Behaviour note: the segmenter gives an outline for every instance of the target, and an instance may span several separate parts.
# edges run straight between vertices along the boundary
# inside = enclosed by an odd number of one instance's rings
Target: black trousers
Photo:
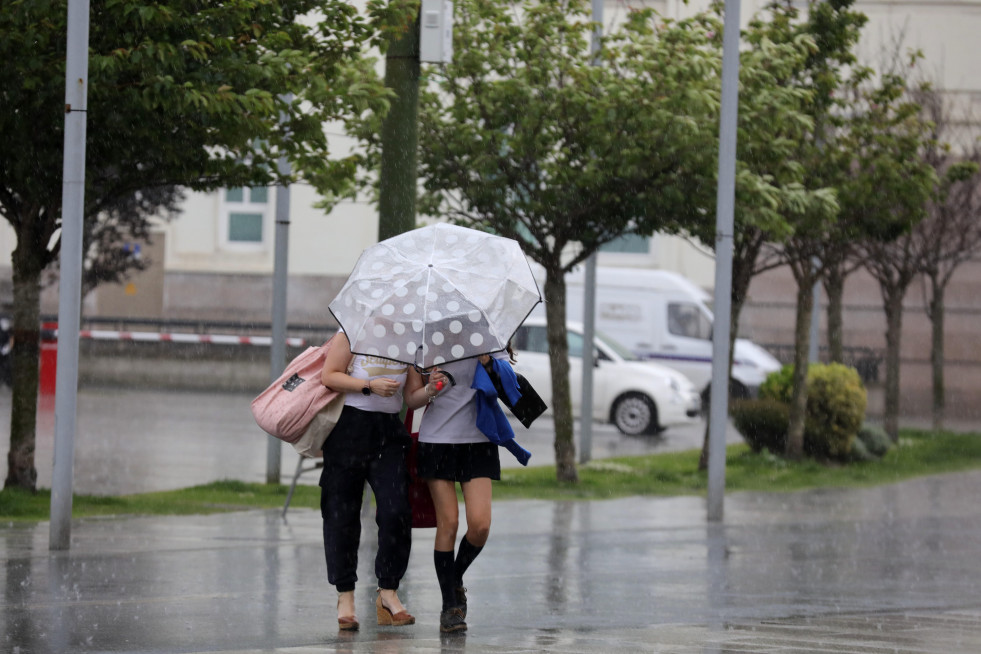
[[[409,475],[407,465],[407,456],[411,441],[398,415],[364,411],[346,405],[337,424],[324,444],[324,465],[320,480],[325,554],[329,582],[340,592],[354,590],[357,579],[358,552],[361,532],[361,509],[365,482],[370,485],[376,500],[376,523],[378,527],[378,547],[375,563],[375,572],[379,588],[396,589],[408,566],[411,544],[411,509],[408,497]]]

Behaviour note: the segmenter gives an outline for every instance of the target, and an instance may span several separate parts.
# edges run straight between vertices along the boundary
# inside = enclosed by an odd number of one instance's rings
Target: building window
[[[223,243],[235,249],[260,249],[267,241],[271,214],[271,209],[269,201],[269,191],[267,187],[239,187],[241,188],[225,189],[223,197]]]
[[[642,236],[635,234],[625,234],[610,242],[605,244],[600,247],[600,252],[641,254],[648,254],[650,249],[650,237]]]

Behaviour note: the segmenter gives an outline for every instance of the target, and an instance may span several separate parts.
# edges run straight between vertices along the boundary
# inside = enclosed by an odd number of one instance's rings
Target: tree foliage
[[[559,479],[573,479],[571,410],[568,395],[563,275],[607,243],[627,234],[682,233],[714,245],[722,29],[721,6],[680,21],[666,20],[651,11],[633,11],[622,26],[606,31],[595,56],[589,48],[590,24],[583,2],[459,3],[455,29],[458,46],[453,64],[431,72],[421,114],[420,156],[426,212],[520,240],[529,256],[546,270],[545,295],[549,329]],[[805,184],[807,168],[791,156],[812,123],[804,109],[812,90],[790,83],[816,46],[798,31],[768,31],[763,17],[752,28],[751,44],[742,59],[737,182],[737,236],[746,270],[753,271],[761,243],[788,234],[787,213],[833,210],[833,194]],[[786,8],[773,7],[772,16],[789,16]],[[751,271],[740,286],[744,294]]]
[[[899,59],[879,74],[876,83],[864,93],[857,118],[851,121],[847,149],[852,155],[844,164],[848,175],[841,185],[842,201],[847,219],[858,225],[857,251],[863,266],[878,282],[886,316],[886,365],[884,427],[894,440],[898,438],[901,333],[904,297],[909,286],[920,271],[920,256],[914,234],[915,227],[924,219],[937,187],[937,172],[927,159],[927,152],[933,148],[933,128],[916,99],[909,70],[920,57],[914,52],[909,59]]]
[[[787,29],[798,38],[808,38],[812,45],[802,66],[797,69],[789,83],[810,90],[803,109],[813,123],[798,143],[793,157],[807,172],[807,187],[814,189],[838,189],[836,163],[827,153],[835,148],[836,125],[843,105],[841,92],[851,80],[866,75],[864,70],[852,67],[855,61],[854,49],[867,17],[853,9],[853,0],[814,0],[808,2],[806,15],[798,18],[794,9],[788,9],[785,17],[774,25],[790,22]],[[793,459],[803,455],[804,422],[807,399],[807,355],[809,348],[809,328],[813,302],[812,288],[825,274],[824,248],[834,243],[839,223],[837,203],[800,205],[787,216],[791,226],[789,236],[781,242],[774,244],[783,263],[789,267],[797,283],[794,376],[794,395],[791,402],[786,454]]]
[[[740,80],[738,116],[736,193],[730,297],[730,371],[741,311],[753,277],[781,264],[780,258],[773,255],[775,245],[791,237],[801,216],[810,215],[822,216],[833,215],[837,208],[834,192],[812,176],[805,159],[801,157],[800,144],[810,138],[815,126],[813,111],[816,90],[803,73],[818,47],[815,42],[820,36],[809,31],[795,7],[784,3],[772,3],[751,20],[741,36],[747,47],[740,57]],[[695,234],[702,242],[713,245],[716,216],[712,213]],[[708,430],[706,426],[700,468],[707,468]]]
[[[469,0],[455,4],[454,63],[430,72],[420,109],[420,170],[424,183],[422,211],[519,240],[529,257],[546,269],[545,292],[551,354],[557,476],[563,480],[576,480],[567,358],[564,274],[607,243],[627,233],[676,232],[700,219],[711,203],[716,142],[720,54],[714,37],[720,28],[714,16],[702,15],[676,23],[662,23],[652,11],[633,12],[623,26],[604,35],[595,57],[589,43],[593,29],[586,4],[579,1],[477,2]]]
[[[291,182],[275,165],[282,156],[292,162],[294,172],[326,194],[348,193],[357,158],[330,159],[323,124],[385,103],[378,85],[352,65],[371,29],[350,3],[334,0],[243,0],[235,2],[172,0],[149,4],[132,0],[94,0],[91,4],[87,122],[85,217],[90,270],[104,248],[118,247],[117,237],[145,235],[149,216],[175,207],[181,188],[197,190]],[[0,155],[0,212],[13,228],[18,242],[13,254],[15,353],[15,380],[7,483],[34,488],[33,450],[37,380],[38,303],[41,272],[58,257],[61,208],[65,81],[66,0],[13,0],[0,6],[0,52],[5,63],[0,76],[0,129],[5,145]]]

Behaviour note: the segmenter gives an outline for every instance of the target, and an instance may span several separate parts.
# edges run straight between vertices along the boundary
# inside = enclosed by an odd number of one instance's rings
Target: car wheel
[[[611,421],[622,434],[629,435],[650,435],[658,432],[658,418],[656,406],[650,398],[640,393],[627,393],[621,397],[614,403],[611,413]]]

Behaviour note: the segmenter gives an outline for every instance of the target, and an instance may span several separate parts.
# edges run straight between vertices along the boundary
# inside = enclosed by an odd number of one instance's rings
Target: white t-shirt
[[[403,390],[407,375],[408,365],[404,363],[378,357],[361,355],[354,355],[351,368],[351,376],[363,380],[375,379],[385,377],[396,380],[401,384],[398,391],[390,397],[383,397],[373,393],[366,396],[361,390],[345,393],[345,405],[368,411],[373,411],[387,413],[398,413],[402,410],[403,398]]]
[[[450,373],[457,384],[444,390],[427,406],[420,425],[419,442],[446,444],[483,443],[488,442],[487,438],[476,426],[476,404],[474,399],[476,392],[472,387],[476,366],[480,365],[478,358],[472,358],[441,365],[440,368]],[[490,355],[498,359],[508,360],[507,352],[500,352]]]

